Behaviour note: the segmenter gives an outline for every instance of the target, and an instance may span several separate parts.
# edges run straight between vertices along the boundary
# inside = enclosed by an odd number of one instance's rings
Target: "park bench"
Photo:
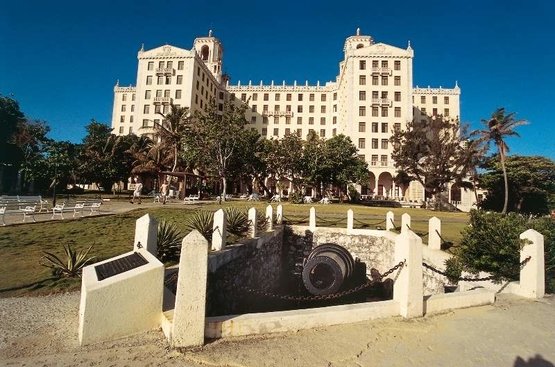
[[[43,211],[48,212],[47,204],[48,204],[47,200],[43,200],[41,196],[23,196],[18,195],[14,196],[0,196],[0,206],[6,205],[7,206],[12,206],[17,205],[18,209],[23,209],[28,206],[33,206],[38,207],[37,213],[41,213]]]
[[[97,213],[101,205],[101,201],[96,200],[92,201],[66,202],[61,204],[57,204],[52,210],[52,215],[51,220],[58,216],[62,219],[66,219],[63,217],[64,212],[69,212],[73,211],[73,218],[75,218],[77,214],[80,214],[82,217],[85,210],[89,210],[88,216],[94,214],[92,213]]]
[[[23,222],[26,222],[27,217],[31,217],[35,223],[36,221],[34,216],[36,209],[37,205],[23,205],[20,201],[10,200],[2,200],[0,203],[0,215],[2,219],[2,224],[5,225],[5,215],[23,215]]]
[[[191,203],[199,200],[200,199],[200,195],[198,194],[190,194],[190,195],[184,198],[184,203]]]

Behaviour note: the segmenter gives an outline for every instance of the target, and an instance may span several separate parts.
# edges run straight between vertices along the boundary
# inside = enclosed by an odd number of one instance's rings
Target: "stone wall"
[[[282,265],[283,229],[279,227],[272,232],[260,233],[258,238],[242,240],[240,243],[229,246],[220,251],[210,253],[208,263],[207,307],[206,312],[207,316],[225,315],[249,312],[262,311],[266,309],[268,305],[257,303],[258,298],[245,291],[244,287],[260,290],[274,290],[279,287]]]

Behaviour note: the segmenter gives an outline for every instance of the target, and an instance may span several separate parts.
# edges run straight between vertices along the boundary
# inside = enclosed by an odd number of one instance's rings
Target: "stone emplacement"
[[[532,229],[521,234],[528,242],[521,252],[521,259],[526,261],[521,268],[520,281],[502,285],[484,281],[476,282],[460,281],[458,292],[445,294],[446,277],[423,267],[424,263],[439,269],[444,268],[444,262],[450,255],[439,248],[432,232],[441,239],[441,223],[436,217],[430,220],[428,245],[422,245],[422,239],[410,229],[410,215],[402,215],[401,234],[388,230],[374,230],[353,228],[353,211],[346,212],[347,228],[326,228],[317,226],[315,209],[311,207],[308,226],[285,226],[280,224],[284,217],[283,207],[278,204],[274,221],[263,230],[257,231],[255,208],[250,208],[248,215],[250,225],[249,238],[232,245],[226,245],[226,232],[221,230],[216,242],[209,243],[197,232],[193,232],[183,239],[175,295],[164,289],[163,267],[146,249],[154,248],[147,236],[145,247],[136,249],[148,260],[148,264],[101,281],[94,274],[95,264],[85,268],[80,313],[80,344],[87,344],[115,338],[161,326],[172,347],[189,347],[202,345],[205,338],[212,338],[289,331],[368,320],[399,315],[406,318],[420,317],[425,314],[452,309],[493,303],[497,292],[510,292],[531,298],[541,298],[544,294],[543,236]],[[373,278],[375,273],[386,274],[393,287],[393,299],[381,301],[272,312],[270,306],[278,304],[280,290],[277,286],[283,278],[286,270],[295,265],[296,256],[304,258],[312,249],[324,243],[333,243],[343,246],[355,257],[367,265],[366,273]],[[136,238],[143,238],[155,223],[150,216],[137,221]],[[226,228],[225,215],[219,215],[214,221],[214,228]],[[395,229],[393,213],[388,212],[385,220],[387,228]],[[241,312],[245,305],[271,312]],[[263,295],[263,304],[257,306],[250,303],[258,301],[250,294]],[[274,218],[273,209],[266,208],[266,217]],[[162,313],[162,293],[165,299]],[[148,280],[143,277],[148,273]]]

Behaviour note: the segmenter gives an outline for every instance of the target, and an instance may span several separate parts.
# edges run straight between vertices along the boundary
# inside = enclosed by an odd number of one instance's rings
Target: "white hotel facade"
[[[460,115],[460,88],[413,88],[413,72],[412,61],[415,53],[411,47],[401,48],[373,41],[372,37],[363,35],[357,30],[356,34],[347,38],[344,45],[344,58],[339,64],[339,73],[335,80],[316,85],[300,84],[244,84],[230,85],[222,71],[223,49],[221,42],[209,32],[208,36],[195,39],[191,50],[166,45],[149,50],[141,49],[138,53],[137,85],[128,87],[115,86],[112,125],[115,134],[153,134],[153,123],[160,121],[159,112],[168,113],[171,104],[189,108],[193,111],[206,108],[213,99],[221,106],[227,98],[236,98],[249,103],[250,108],[247,113],[248,128],[256,129],[265,138],[280,138],[287,134],[296,134],[305,138],[311,129],[323,138],[330,138],[338,134],[349,136],[369,165],[370,185],[360,188],[362,194],[396,198],[403,197],[407,200],[424,200],[424,193],[420,183],[412,182],[406,192],[395,186],[396,169],[391,157],[392,147],[388,140],[394,128],[404,128],[407,122],[415,119],[426,120],[437,114],[457,120]],[[473,195],[469,192],[452,190],[453,200],[460,201],[463,207],[470,206]]]

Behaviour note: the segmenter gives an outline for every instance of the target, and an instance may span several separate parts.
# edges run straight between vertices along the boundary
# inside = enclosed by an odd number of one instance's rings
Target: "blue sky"
[[[360,27],[363,34],[371,35],[374,40],[405,48],[409,39],[414,50],[414,85],[453,87],[456,80],[461,88],[461,119],[475,128],[498,107],[503,106],[531,123],[518,129],[522,137],[507,140],[513,154],[545,155],[555,159],[554,126],[552,115],[555,79],[555,2],[550,0],[416,1],[281,1],[277,2],[161,0],[151,1],[106,0],[93,1],[2,1],[0,13],[0,94],[14,96],[27,116],[47,121],[52,130],[50,136],[59,140],[81,141],[85,133],[84,127],[92,118],[110,125],[114,84],[118,78],[123,86],[136,83],[137,52],[143,42],[147,50],[166,43],[189,49],[195,37],[206,35],[210,27],[224,44],[224,70],[236,82],[305,81],[311,84],[333,80],[338,72],[344,40]]]

